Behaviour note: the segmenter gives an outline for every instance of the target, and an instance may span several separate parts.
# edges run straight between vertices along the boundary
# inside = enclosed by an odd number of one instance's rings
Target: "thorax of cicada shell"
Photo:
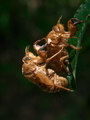
[[[45,65],[37,65],[36,67],[35,74],[40,73],[46,75],[46,72]]]
[[[33,63],[36,61],[31,61],[31,62],[27,64],[28,63],[24,63],[22,66],[22,74],[24,74],[24,75],[28,80],[33,82],[34,84],[35,82],[36,81],[32,81],[36,79],[36,74],[39,73],[46,75],[46,72],[45,65],[40,65]]]
[[[47,44],[51,44],[53,41],[56,45],[58,42],[59,37],[60,38],[61,33],[57,33],[53,30],[50,32],[49,33],[46,37],[46,40]]]

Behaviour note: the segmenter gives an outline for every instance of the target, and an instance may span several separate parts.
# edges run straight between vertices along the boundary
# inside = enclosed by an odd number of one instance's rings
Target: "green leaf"
[[[78,47],[82,46],[81,45],[81,41],[86,27],[88,20],[88,19],[90,15],[89,16],[90,12],[90,0],[85,0],[80,6],[76,12],[74,16],[74,18],[76,18],[80,20],[81,20],[85,21],[79,25],[78,24],[78,29],[80,30],[78,30],[76,35],[74,36],[78,38],[76,40],[75,38],[69,39],[69,44],[72,44]],[[68,80],[70,85],[72,88],[73,89],[75,89],[76,73],[76,70],[78,57],[79,51],[77,51],[75,52],[73,49],[70,51],[70,55],[72,56],[71,58],[71,60],[70,64],[71,62],[70,66],[72,70],[72,73],[74,73],[70,76],[68,76]],[[74,54],[73,54],[74,52],[76,53]],[[72,54],[74,55],[73,56],[72,55]]]

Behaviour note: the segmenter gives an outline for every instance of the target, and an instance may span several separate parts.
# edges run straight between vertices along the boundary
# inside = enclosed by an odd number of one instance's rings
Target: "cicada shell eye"
[[[29,56],[25,56],[27,57],[23,57],[22,61],[25,63],[28,63],[26,64],[30,63],[31,59]]]
[[[30,61],[32,59],[30,57],[26,57],[25,60],[26,61]]]

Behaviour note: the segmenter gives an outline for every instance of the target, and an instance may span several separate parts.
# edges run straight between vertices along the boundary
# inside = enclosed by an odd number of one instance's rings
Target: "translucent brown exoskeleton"
[[[52,31],[50,31],[46,37],[36,41],[34,44],[34,49],[37,53],[37,54],[43,58],[44,61],[45,59],[46,64],[50,66],[54,71],[55,69],[55,72],[64,73],[70,73],[69,69],[67,69],[68,64],[70,64],[68,59],[69,57],[69,53],[67,49],[67,47],[72,47],[70,48],[77,50],[79,50],[83,47],[75,47],[74,45],[70,44],[68,44],[68,39],[74,37],[72,38],[77,38],[73,36],[75,35],[77,30],[77,26],[76,25],[81,23],[84,22],[75,18],[71,18],[68,22],[67,24],[68,28],[68,31],[65,31],[64,27],[60,22],[61,16],[60,18],[55,26],[52,27]],[[44,40],[46,42],[45,45],[41,46],[39,45],[41,41],[43,41]],[[46,52],[44,49],[46,46]]]
[[[74,91],[72,90],[68,88],[67,89],[68,83],[67,78],[61,76],[56,74],[56,72],[54,70],[46,68],[46,62],[45,64],[43,60],[40,56],[36,56],[31,52],[29,51],[29,47],[26,47],[25,51],[25,55],[22,60],[23,61],[22,70],[22,74],[31,82],[35,84],[44,91],[51,93],[59,92],[59,91],[63,89],[68,91],[72,91],[70,92]]]

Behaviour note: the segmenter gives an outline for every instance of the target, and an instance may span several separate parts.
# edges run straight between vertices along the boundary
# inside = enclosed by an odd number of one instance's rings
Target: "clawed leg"
[[[62,56],[64,57],[60,58],[61,65],[62,64],[64,69],[65,69],[66,72],[71,74],[71,73],[66,67],[63,62],[65,59],[69,58],[69,55],[65,55],[67,56]],[[69,64],[69,63],[68,59],[66,62]]]
[[[60,60],[62,63],[65,59],[65,63],[70,64],[68,59],[69,57],[69,55],[65,55],[67,56],[63,56],[61,59],[60,57]]]
[[[67,56],[64,56],[61,58],[60,59],[61,62],[70,57],[68,56],[70,55],[65,55]]]
[[[34,42],[34,45],[36,45],[42,41],[47,39],[45,38],[41,38],[43,39],[37,40],[38,41]]]
[[[78,48],[73,45],[69,44],[68,43],[68,47],[70,47],[76,50],[78,50],[82,49],[82,47],[78,47]]]
[[[82,21],[75,18],[71,18],[68,22],[67,26],[68,24],[68,29],[70,32],[70,37],[73,37],[78,29],[77,29],[76,25],[81,23],[85,21]],[[75,21],[77,22],[74,22]]]
[[[72,92],[74,91],[70,89],[62,86],[56,85],[54,86],[68,91]]]
[[[39,40],[38,40],[35,42],[34,43],[33,47],[37,54],[38,54],[38,50],[41,50],[45,48],[47,44],[41,46],[37,44],[44,40],[47,38],[43,38]]]
[[[41,46],[37,44],[44,40],[47,38],[43,38],[41,39],[36,41],[33,46],[34,48],[34,49],[39,56],[43,58],[46,57],[46,51],[42,50],[47,46],[47,43]]]
[[[79,23],[85,22],[76,18],[71,18],[70,20],[72,21],[74,25],[81,24]],[[78,22],[73,22],[76,21]]]
[[[47,51],[43,50],[47,45],[47,42],[45,45],[41,46],[39,50],[38,49],[37,53],[41,58],[46,59],[46,55]]]

